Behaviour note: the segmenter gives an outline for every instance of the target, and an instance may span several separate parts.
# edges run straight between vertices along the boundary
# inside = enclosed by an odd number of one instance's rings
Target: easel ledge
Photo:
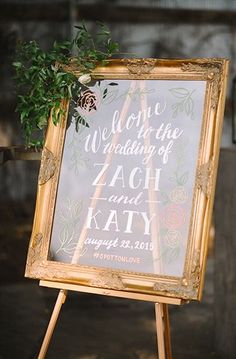
[[[110,296],[136,300],[147,301],[157,303],[169,304],[174,305],[183,305],[186,301],[180,298],[177,298],[158,296],[150,294],[145,294],[133,292],[115,290],[111,289],[106,289],[86,286],[74,284],[58,282],[42,280],[38,283],[42,286],[46,287],[59,289],[79,292],[95,294]]]
[[[155,302],[156,327],[156,331],[158,347],[158,359],[172,359],[172,354],[170,334],[170,330],[168,308],[168,304],[179,305],[183,304],[185,302],[183,299],[158,296],[153,295],[124,291],[91,287],[67,283],[42,280],[40,282],[40,286],[55,288],[60,290],[58,296],[50,321],[37,359],[45,359],[46,354],[58,317],[62,306],[66,300],[68,291],[72,291],[95,294],[117,297],[144,301]]]

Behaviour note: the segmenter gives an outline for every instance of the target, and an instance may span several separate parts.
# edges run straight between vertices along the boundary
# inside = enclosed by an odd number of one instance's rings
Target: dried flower
[[[88,84],[91,80],[91,76],[88,74],[84,74],[82,75],[78,78],[78,80],[79,82],[84,85]]]

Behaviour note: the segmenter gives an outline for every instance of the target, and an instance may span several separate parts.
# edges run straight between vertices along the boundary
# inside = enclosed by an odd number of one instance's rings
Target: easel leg
[[[170,333],[169,318],[168,309],[168,305],[166,304],[155,303],[156,323],[157,340],[158,348],[158,359],[172,359],[172,353],[171,346]]]
[[[171,340],[170,330],[169,315],[168,305],[167,304],[163,304],[163,312],[164,330],[164,337],[165,343],[166,355],[167,359],[172,359],[172,355]]]
[[[57,299],[51,318],[49,322],[47,330],[38,356],[38,359],[44,359],[46,355],[49,344],[55,327],[61,308],[63,303],[65,302],[67,294],[67,290],[60,290]]]

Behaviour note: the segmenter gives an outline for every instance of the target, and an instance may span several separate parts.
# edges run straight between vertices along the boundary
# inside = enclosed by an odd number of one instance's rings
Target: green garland
[[[75,75],[64,70],[62,65],[68,65],[73,53],[73,57],[78,67],[82,74],[89,74],[99,64],[105,65],[108,59],[112,57],[118,50],[118,44],[112,41],[109,29],[103,23],[98,23],[98,30],[94,38],[88,31],[84,24],[80,26],[76,26],[77,32],[75,36],[71,41],[55,42],[51,51],[46,52],[42,50],[36,42],[21,43],[17,46],[16,57],[16,61],[12,64],[15,68],[16,74],[15,78],[18,90],[18,103],[16,109],[20,114],[20,118],[25,142],[27,146],[42,146],[49,117],[51,110],[53,122],[56,126],[63,111],[60,107],[61,99],[71,99],[74,94],[81,90],[81,85]],[[84,75],[84,85],[89,80],[89,76]]]

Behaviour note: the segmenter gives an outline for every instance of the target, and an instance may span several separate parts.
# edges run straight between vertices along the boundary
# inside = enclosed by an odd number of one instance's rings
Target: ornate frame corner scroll
[[[186,275],[182,278],[177,281],[178,282],[167,284],[159,282],[155,283],[154,282],[153,288],[154,290],[163,294],[164,293],[169,293],[173,296],[176,297],[180,297],[184,299],[197,299],[198,297],[198,288],[200,284],[200,272],[201,274],[200,265],[200,250],[196,250],[194,253],[192,267],[189,276]]]
[[[26,275],[30,275],[32,271],[33,273],[35,265],[37,267],[40,261],[41,256],[42,242],[43,238],[43,234],[41,233],[36,233],[36,234],[32,236],[30,243],[29,250],[28,248],[28,253],[26,267]]]
[[[90,285],[92,286],[105,288],[117,290],[124,290],[125,288],[122,278],[118,273],[111,271],[104,271],[99,273],[90,281]]]
[[[210,195],[212,190],[213,180],[213,161],[211,158],[209,161],[199,166],[198,170],[197,171],[197,179],[196,177],[197,188],[198,188],[203,191],[203,192],[208,198]]]
[[[40,186],[44,184],[50,179],[53,177],[56,170],[56,162],[57,164],[56,158],[50,150],[46,147],[45,146],[42,152],[41,163],[38,182]]]
[[[219,61],[219,59],[214,59],[210,62],[209,63],[209,59],[202,59],[201,61],[195,62],[188,62],[183,64],[181,68],[183,72],[193,72],[203,74],[204,78],[209,81],[212,85],[211,102],[211,109],[215,109],[218,103],[221,85],[222,77],[224,69],[222,65],[222,61]]]

